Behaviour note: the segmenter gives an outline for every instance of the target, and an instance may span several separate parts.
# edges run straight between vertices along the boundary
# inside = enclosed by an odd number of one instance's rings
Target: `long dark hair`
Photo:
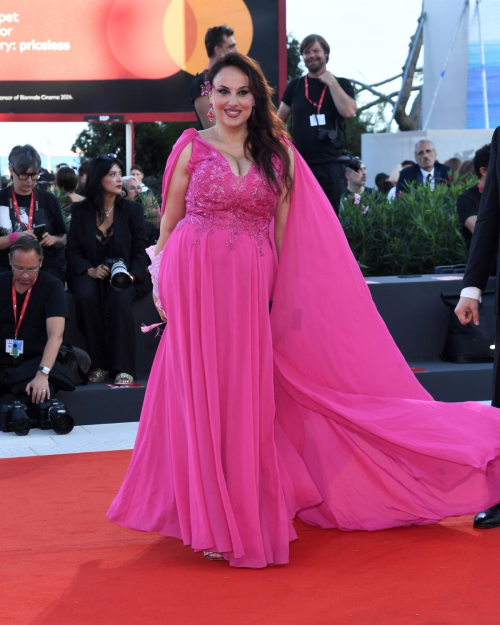
[[[242,71],[249,78],[249,88],[255,100],[255,108],[247,123],[248,129],[248,134],[244,145],[245,153],[250,154],[252,159],[271,185],[280,193],[284,187],[288,197],[294,184],[291,173],[291,160],[288,147],[285,140],[290,138],[282,121],[276,114],[276,109],[272,101],[273,90],[267,82],[260,66],[256,61],[244,55],[237,53],[228,53],[216,62],[207,72],[206,78],[213,86],[213,80],[220,71],[227,67],[234,67]],[[283,166],[283,179],[279,179],[273,161],[274,154],[278,157]]]
[[[104,193],[101,181],[109,172],[115,164],[119,166],[122,172],[125,172],[123,163],[117,158],[112,155],[101,155],[92,159],[89,164],[86,182],[84,192],[85,198],[92,208],[97,212],[98,218],[98,225],[102,224],[106,216],[104,210]],[[116,199],[115,206],[120,206],[121,202],[121,198],[119,194]]]

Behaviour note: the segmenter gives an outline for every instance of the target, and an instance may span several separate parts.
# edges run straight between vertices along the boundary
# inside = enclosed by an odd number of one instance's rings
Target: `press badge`
[[[310,126],[322,126],[326,124],[325,114],[314,114],[310,116]]]
[[[24,353],[24,341],[17,339],[6,339],[6,353],[16,358]]]

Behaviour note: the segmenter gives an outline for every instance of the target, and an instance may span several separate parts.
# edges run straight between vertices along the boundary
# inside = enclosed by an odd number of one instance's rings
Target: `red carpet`
[[[0,526],[0,623],[11,625],[110,625],[119,624],[220,625],[261,624],[286,625],[407,625],[467,625],[500,624],[500,575],[499,570],[500,530],[473,531],[470,517],[454,519],[435,526],[413,527],[374,533],[324,531],[297,523],[299,540],[291,544],[291,564],[259,570],[231,569],[224,563],[207,561],[176,540],[122,529],[109,523],[104,515],[124,475],[130,456],[130,451],[107,452],[0,460],[1,521]]]

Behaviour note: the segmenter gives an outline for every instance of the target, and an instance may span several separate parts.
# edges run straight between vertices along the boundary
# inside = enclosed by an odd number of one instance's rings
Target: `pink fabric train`
[[[500,420],[498,410],[475,403],[451,404],[435,402],[417,382],[379,316],[338,221],[320,187],[300,156],[295,152],[295,184],[279,268],[270,245],[268,232],[277,198],[254,165],[246,177],[233,175],[224,157],[192,129],[185,132],[174,147],[166,167],[163,189],[164,199],[179,153],[192,142],[191,178],[186,199],[186,215],[166,244],[160,264],[159,291],[170,321],[160,343],[149,381],[136,444],[127,476],[107,516],[122,526],[175,536],[196,550],[222,551],[232,566],[260,567],[288,562],[288,542],[296,537],[290,520],[297,514],[306,523],[345,530],[375,530],[404,525],[433,523],[447,516],[474,513],[500,501]],[[270,320],[267,301],[273,297]]]

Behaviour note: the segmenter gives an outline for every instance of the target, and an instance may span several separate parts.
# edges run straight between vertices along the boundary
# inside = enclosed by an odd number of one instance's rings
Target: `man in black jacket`
[[[473,235],[460,299],[455,312],[461,323],[465,325],[471,322],[479,325],[479,302],[488,280],[492,264],[497,257],[499,249],[500,221],[499,173],[498,169],[500,165],[499,152],[500,147],[499,128],[497,128],[493,136],[486,183],[483,192]],[[496,318],[496,341],[495,350],[493,406],[500,407],[500,368],[499,364],[500,332],[499,300],[500,294],[498,287],[500,263],[497,258],[497,269],[496,280],[497,284],[495,308]],[[500,503],[476,516],[473,525],[478,528],[491,528],[500,526]]]
[[[471,242],[476,222],[483,190],[485,185],[489,163],[491,145],[487,144],[475,152],[473,162],[474,166],[474,170],[478,178],[478,183],[468,189],[458,196],[457,201],[457,212],[460,226],[468,252],[469,252]]]
[[[448,181],[452,175],[452,171],[450,167],[437,162],[437,153],[432,142],[423,138],[415,146],[415,159],[417,163],[410,167],[403,169],[400,173],[396,189],[396,195],[407,190],[409,183],[416,182],[419,184],[428,184],[433,190],[436,183],[442,183]]]

